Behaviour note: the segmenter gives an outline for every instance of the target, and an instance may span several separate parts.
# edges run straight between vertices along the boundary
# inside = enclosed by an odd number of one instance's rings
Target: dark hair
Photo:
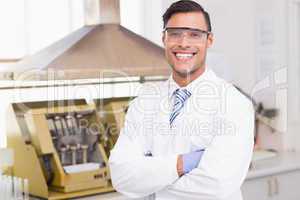
[[[211,29],[211,24],[209,15],[204,9],[202,6],[195,2],[190,0],[181,0],[171,4],[171,5],[166,11],[163,16],[163,21],[164,25],[163,27],[165,28],[167,23],[171,17],[173,15],[177,13],[192,12],[201,12],[204,16],[206,24],[208,28],[208,31],[211,32],[212,28]]]

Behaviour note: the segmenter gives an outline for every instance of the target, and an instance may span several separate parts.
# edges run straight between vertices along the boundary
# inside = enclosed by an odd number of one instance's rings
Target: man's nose
[[[182,47],[189,47],[190,46],[188,36],[187,34],[183,33],[180,38],[178,42],[178,45]]]

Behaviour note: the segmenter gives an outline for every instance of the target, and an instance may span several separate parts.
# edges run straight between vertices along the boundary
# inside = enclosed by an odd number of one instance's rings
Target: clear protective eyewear
[[[171,42],[177,42],[181,40],[184,35],[186,36],[187,40],[188,41],[194,43],[199,43],[203,42],[207,39],[209,34],[211,34],[211,32],[206,31],[199,29],[190,28],[186,27],[167,27],[163,30],[166,34],[167,40]]]

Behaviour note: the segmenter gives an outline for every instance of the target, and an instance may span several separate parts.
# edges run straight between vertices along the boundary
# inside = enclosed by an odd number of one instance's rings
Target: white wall
[[[0,2],[0,59],[19,59],[27,55],[33,54],[60,39],[71,32],[83,26],[84,19],[83,16],[83,0],[46,0],[42,1],[36,0],[4,0]]]
[[[144,2],[140,0],[121,0],[120,3],[121,21],[121,25],[138,34],[141,35],[143,34],[142,25],[142,23],[144,19],[143,10],[143,6]]]
[[[256,0],[255,3],[255,44],[256,60],[255,84],[252,90],[253,95],[256,100],[263,102],[265,107],[270,108],[277,108],[279,111],[279,115],[276,120],[275,127],[278,132],[269,137],[269,143],[273,143],[272,139],[279,137],[281,138],[281,144],[280,149],[288,150],[294,147],[290,141],[293,140],[293,133],[288,133],[288,74],[288,62],[287,53],[289,48],[287,36],[288,32],[288,19],[287,8],[288,2],[284,0]],[[260,133],[263,134],[270,134],[268,133]]]
[[[288,51],[288,132],[289,134],[285,141],[287,146],[288,145],[293,147],[300,152],[300,90],[300,31],[300,0],[289,0],[288,9],[287,8],[288,16],[288,42],[289,46]]]
[[[144,20],[142,26],[143,24],[143,36],[146,38],[159,45],[162,46],[162,33],[163,28],[162,15],[163,11],[164,13],[163,2],[165,1],[159,0],[152,0],[150,1],[144,0],[143,11]]]
[[[71,32],[83,26],[83,10],[83,6],[82,1],[58,0],[45,1],[31,0],[26,0],[25,15],[25,23],[27,50],[27,54],[33,54],[42,49],[48,46],[54,42],[62,38]],[[80,21],[80,17],[76,17],[75,13],[82,17]],[[74,18],[76,19],[76,24],[74,19]]]
[[[24,55],[25,51],[24,28],[24,0],[5,0],[0,2],[0,55],[0,59],[16,59],[20,58]]]

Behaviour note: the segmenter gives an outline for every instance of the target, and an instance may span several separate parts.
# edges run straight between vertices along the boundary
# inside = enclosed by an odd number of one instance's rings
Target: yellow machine
[[[29,191],[31,195],[41,197],[47,199],[65,199],[106,192],[114,191],[110,179],[110,175],[108,167],[108,160],[109,152],[115,143],[117,139],[120,129],[124,122],[125,114],[128,106],[129,98],[112,98],[114,99],[96,100],[91,104],[87,104],[85,100],[59,101],[16,103],[12,104],[8,116],[8,138],[7,143],[8,147],[14,149],[15,155],[15,163],[13,167],[13,172],[15,176],[29,179]]]

